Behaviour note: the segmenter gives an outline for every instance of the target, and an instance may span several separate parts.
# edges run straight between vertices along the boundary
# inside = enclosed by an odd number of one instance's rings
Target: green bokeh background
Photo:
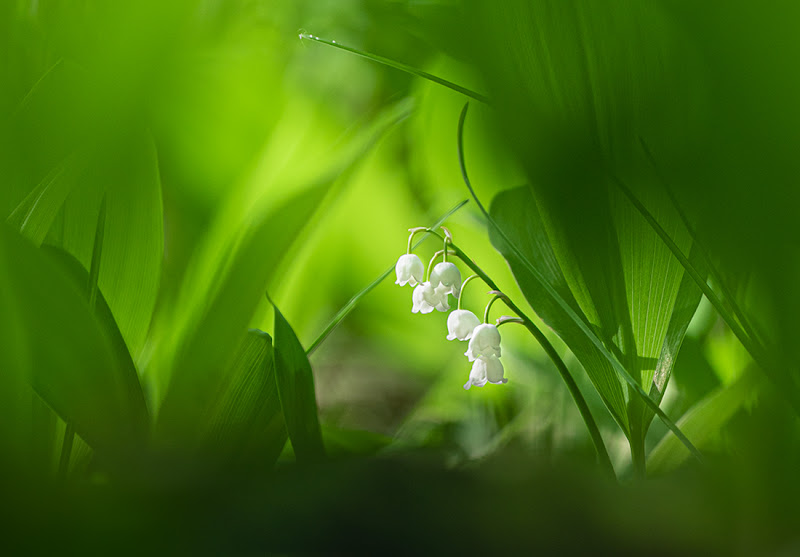
[[[513,32],[514,11],[487,3],[251,0],[188,0],[131,2],[7,0],[0,7],[0,206],[4,219],[73,152],[90,153],[85,188],[100,188],[143,172],[141,137],[155,146],[163,199],[164,256],[150,331],[129,348],[154,413],[171,379],[151,358],[161,335],[168,335],[187,275],[197,271],[197,247],[220,241],[215,257],[222,263],[238,231],[274,212],[287,199],[345,160],[347,143],[398,102],[414,106],[407,118],[387,131],[335,185],[280,262],[266,289],[305,346],[310,346],[342,306],[404,253],[408,227],[428,225],[469,196],[458,167],[456,126],[465,98],[456,92],[359,57],[297,38],[304,31],[398,60],[502,100],[495,108],[472,102],[464,145],[472,182],[485,204],[503,190],[580,168],[592,154],[585,144],[570,144],[572,119],[540,121],[524,109],[539,91],[520,65],[529,37]],[[206,478],[180,485],[117,485],[102,474],[66,488],[54,479],[63,421],[30,484],[8,492],[17,509],[5,518],[18,548],[86,546],[117,554],[114,543],[139,531],[169,551],[222,553],[384,551],[397,531],[405,531],[402,549],[470,550],[513,552],[523,545],[551,551],[567,548],[680,554],[688,548],[723,553],[791,554],[796,549],[798,420],[771,388],[759,388],[704,445],[710,468],[691,465],[642,485],[632,482],[627,442],[567,347],[543,325],[589,400],[623,487],[600,480],[589,435],[554,367],[521,327],[502,329],[507,386],[462,390],[470,370],[461,345],[446,340],[446,314],[411,315],[411,289],[392,285],[392,276],[368,294],[311,357],[321,420],[331,451],[346,456],[315,473],[294,469],[287,449],[275,473],[254,480]],[[759,8],[743,3],[672,3],[663,8],[679,37],[688,37],[681,80],[658,101],[687,101],[683,127],[661,114],[670,126],[661,140],[677,176],[693,175],[678,192],[694,215],[704,215],[702,231],[730,278],[752,277],[739,289],[785,363],[796,356],[798,177],[797,37],[793,34],[800,12],[790,1]],[[734,385],[753,365],[746,353],[705,300],[694,317],[662,407],[676,419],[715,389]],[[484,220],[472,201],[446,221],[456,241],[514,299],[530,311],[504,259],[490,244]],[[264,297],[248,326],[272,332],[273,310]],[[480,315],[489,296],[476,281],[465,294],[465,306]],[[653,448],[668,430],[657,420],[647,435],[647,448]],[[441,245],[429,238],[418,251],[425,262]],[[18,434],[8,433],[7,460],[16,461]],[[391,437],[391,447],[374,460],[367,454]],[[334,435],[341,431],[369,433],[360,441]],[[39,529],[49,533],[48,542],[30,540]],[[319,542],[303,539],[307,531],[319,532]],[[10,467],[8,486],[14,485],[18,468]]]

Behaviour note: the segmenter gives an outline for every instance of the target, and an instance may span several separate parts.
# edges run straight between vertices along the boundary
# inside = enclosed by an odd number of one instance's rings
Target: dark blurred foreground
[[[781,451],[777,438],[757,440],[756,429],[742,432],[742,440],[749,439],[753,451],[744,451],[734,461],[711,458],[704,466],[692,465],[667,478],[617,484],[601,477],[594,467],[563,462],[547,463],[539,456],[508,448],[481,462],[458,469],[445,468],[439,453],[418,451],[374,458],[343,457],[317,467],[280,466],[272,473],[201,471],[196,461],[127,462],[130,474],[124,479],[56,485],[17,483],[4,499],[2,523],[7,530],[2,544],[10,554],[223,554],[246,555],[281,554],[448,554],[493,555],[505,554],[678,555],[797,555],[800,550],[795,473],[800,462],[796,453],[779,458],[769,450]]]

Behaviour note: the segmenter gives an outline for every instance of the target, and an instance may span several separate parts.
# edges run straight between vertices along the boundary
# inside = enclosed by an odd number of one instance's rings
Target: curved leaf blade
[[[490,227],[490,238],[493,245],[507,260],[523,294],[542,320],[564,340],[582,364],[615,419],[627,434],[629,427],[623,386],[613,368],[570,317],[564,313],[537,278],[533,276],[507,242],[511,242],[524,254],[528,261],[536,263],[541,276],[550,286],[573,310],[583,321],[587,320],[574,297],[555,255],[539,214],[538,206],[529,188],[523,187],[504,192],[495,197],[490,208],[490,214],[496,222],[505,224],[506,236],[501,236],[495,227]]]
[[[5,269],[0,277],[1,289],[9,295],[0,297],[1,312],[17,332],[16,336],[4,336],[0,341],[0,357],[7,374],[24,378],[51,408],[75,427],[75,431],[96,449],[122,452],[145,443],[148,432],[148,414],[135,374],[114,346],[113,333],[99,324],[88,307],[84,280],[82,288],[78,287],[61,268],[25,240],[3,227],[0,231],[0,268]]]
[[[245,459],[262,469],[276,461],[287,439],[287,435],[277,391],[272,341],[268,334],[254,328],[243,338],[225,375],[226,383],[219,392],[219,397],[211,410],[199,419],[204,419],[198,426],[207,428],[204,439],[216,450],[237,460]]]
[[[287,429],[296,457],[300,463],[311,463],[319,461],[324,457],[325,453],[319,421],[312,368],[305,351],[291,327],[277,307],[273,305],[274,311],[275,357],[275,376]]]

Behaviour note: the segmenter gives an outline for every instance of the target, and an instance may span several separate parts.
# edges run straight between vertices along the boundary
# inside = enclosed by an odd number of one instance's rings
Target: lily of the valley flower
[[[465,353],[469,361],[474,361],[479,358],[485,356],[492,356],[501,357],[501,352],[500,343],[501,339],[499,331],[495,325],[491,324],[480,324],[473,330],[468,349]]]
[[[504,377],[504,369],[502,364],[496,356],[481,356],[475,360],[470,373],[469,380],[465,383],[464,388],[468,390],[471,386],[483,387],[487,382],[495,384],[502,384],[508,382]]]
[[[472,336],[474,329],[480,325],[480,321],[476,315],[470,311],[458,309],[450,313],[447,320],[448,333],[447,340],[452,340],[457,339],[461,341],[469,340]]]
[[[447,294],[440,291],[432,286],[431,282],[426,282],[416,286],[412,295],[412,313],[420,313],[425,314],[430,313],[435,309],[441,312],[447,312],[450,308],[447,299]]]
[[[430,281],[434,288],[445,294],[451,294],[458,299],[461,286],[461,274],[457,267],[452,262],[439,262],[433,269],[430,276]]]
[[[422,283],[425,271],[423,262],[416,254],[404,254],[397,261],[395,268],[397,279],[395,283],[402,286],[409,284],[413,287]]]

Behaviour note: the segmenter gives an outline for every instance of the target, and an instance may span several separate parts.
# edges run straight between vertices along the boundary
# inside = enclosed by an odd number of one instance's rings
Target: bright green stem
[[[457,309],[461,311],[462,305],[462,298],[464,290],[467,284],[472,280],[476,278],[479,278],[477,274],[473,274],[468,277],[462,284],[459,293],[457,304]]]
[[[409,229],[409,233],[410,232],[407,244],[407,254],[410,254],[412,250],[412,245],[413,239],[417,233],[428,230],[426,227],[418,227],[416,228]]]
[[[307,33],[299,33],[300,39],[307,39],[349,52],[368,59],[425,79],[443,86],[472,98],[485,104],[489,104],[488,98],[467,88],[428,73],[403,63],[370,53],[332,41],[327,40]]]

